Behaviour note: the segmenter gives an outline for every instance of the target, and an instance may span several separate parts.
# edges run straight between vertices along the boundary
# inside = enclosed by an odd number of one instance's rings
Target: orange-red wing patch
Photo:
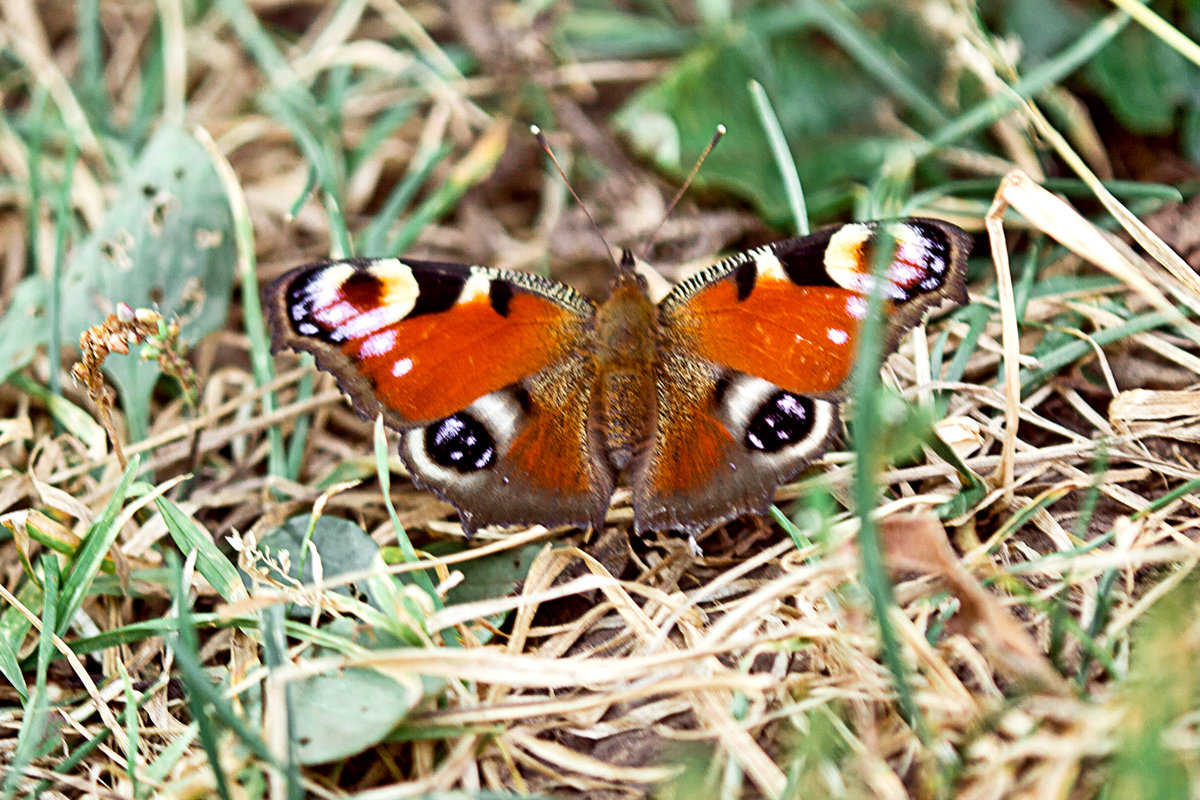
[[[786,280],[759,281],[748,296],[740,300],[736,281],[726,279],[712,283],[672,310],[667,321],[667,335],[702,359],[765,379],[790,392],[812,394],[838,391],[852,371],[858,330],[867,307],[865,297],[855,292],[828,286],[798,286]]]
[[[381,403],[414,421],[439,419],[463,408],[477,398],[537,373],[568,352],[578,326],[569,311],[533,294],[520,294],[512,299],[507,318],[498,314],[485,299],[461,303],[449,311],[402,320],[371,335],[390,347],[375,349],[369,337],[348,340],[341,348],[355,362],[358,370],[372,380]]]
[[[531,377],[579,347],[590,326],[592,305],[566,287],[528,275],[457,265],[384,259],[331,262],[300,268],[278,279],[265,293],[276,345],[311,352],[321,367],[333,373],[364,417],[383,412],[391,426],[403,428],[426,424],[459,411],[480,397]]]
[[[716,375],[707,367],[684,354],[670,353],[660,371],[657,422],[654,440],[630,474],[636,529],[640,532],[655,529],[692,529],[696,520],[711,516],[710,499],[729,483],[732,463],[737,459],[737,443],[728,428],[715,414]]]
[[[719,475],[728,471],[730,450],[736,445],[731,434],[709,411],[695,408],[675,411],[660,428],[655,455],[656,467],[650,477],[654,492],[662,495],[683,494],[702,491]]]
[[[505,454],[504,469],[540,490],[556,491],[568,495],[585,494],[594,490],[595,479],[589,475],[591,447],[587,439],[587,418],[591,379],[571,389],[561,405],[546,403],[552,396],[542,392],[532,399],[529,409],[522,420],[523,426]]]
[[[474,437],[488,440],[497,455],[486,467],[464,469],[444,458],[446,451],[428,429],[411,429],[401,436],[401,453],[419,486],[435,490],[442,498],[458,507],[466,530],[492,524],[601,525],[614,487],[614,475],[602,453],[592,444],[588,413],[596,375],[585,357],[575,356],[556,363],[523,386],[507,389],[477,401],[458,414],[465,424],[475,426]]]
[[[891,260],[881,287],[887,323],[883,348],[890,353],[906,330],[918,322],[924,312],[944,299],[965,302],[964,273],[970,238],[955,226],[935,220],[915,219],[850,224],[775,243],[725,260],[681,283],[660,305],[665,337],[673,346],[718,364],[767,380],[785,390],[805,394],[840,394],[851,372],[861,323],[866,315],[877,246],[886,239]]]

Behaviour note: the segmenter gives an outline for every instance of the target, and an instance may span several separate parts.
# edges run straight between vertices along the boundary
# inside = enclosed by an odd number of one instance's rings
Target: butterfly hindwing
[[[838,407],[832,401],[790,393],[763,379],[693,361],[685,368],[663,370],[660,385],[660,410],[654,443],[632,476],[636,531],[673,529],[695,534],[704,527],[748,513],[763,513],[778,487],[823,453],[838,429]]]
[[[894,251],[884,287],[885,353],[890,353],[926,310],[946,299],[963,302],[968,236],[956,227],[936,220],[912,219],[848,225],[769,245],[729,258],[679,285],[660,303],[660,335],[665,347],[660,373],[660,411],[654,440],[632,481],[639,528],[674,527],[690,531],[751,511],[763,513],[775,488],[822,454],[837,429],[837,401],[844,396],[856,356],[860,326],[867,312],[878,226],[887,224]]]
[[[401,433],[400,452],[420,488],[434,489],[438,496],[457,507],[466,533],[490,524],[533,524],[601,527],[616,480],[586,419],[595,381],[592,365],[585,357],[571,357],[558,362],[520,384],[481,397],[465,409],[429,426]]]

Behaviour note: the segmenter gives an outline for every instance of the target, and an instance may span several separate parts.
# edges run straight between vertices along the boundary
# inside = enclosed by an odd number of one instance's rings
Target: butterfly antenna
[[[659,222],[644,242],[642,246],[642,257],[646,256],[657,235],[676,206],[683,196],[698,173],[703,163],[726,132],[726,127],[719,123],[707,146],[701,154],[678,190],[667,206]]]
[[[537,125],[531,125],[530,130],[537,140],[541,147],[550,159],[570,193],[584,213],[603,245],[605,253],[609,255],[610,260],[619,273],[623,270],[612,254],[612,250],[599,226],[584,203],[576,192],[562,167],[552,151],[544,134]]]

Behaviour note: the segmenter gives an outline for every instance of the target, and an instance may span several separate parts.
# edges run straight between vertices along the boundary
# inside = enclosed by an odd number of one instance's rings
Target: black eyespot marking
[[[745,443],[751,449],[766,453],[774,453],[801,441],[811,433],[814,423],[815,405],[812,400],[781,390],[767,399],[755,414],[746,430]]]
[[[731,385],[731,381],[727,375],[723,374],[718,377],[713,389],[713,404],[718,407],[723,406],[725,397]]]
[[[755,287],[757,280],[757,264],[752,258],[738,267],[734,274],[734,279],[737,291],[737,300],[740,302],[747,299]]]
[[[503,280],[491,280],[489,287],[489,301],[494,311],[502,317],[507,317],[509,312],[509,305],[513,295],[513,290],[511,284]]]
[[[413,276],[417,283],[419,291],[414,305],[407,318],[446,311],[453,307],[460,297],[466,279],[461,275],[435,271],[414,271]]]
[[[512,390],[512,394],[513,398],[518,404],[523,413],[527,414],[531,413],[533,407],[531,394],[523,387],[517,384]]]
[[[441,466],[465,474],[488,468],[495,462],[495,444],[493,438],[481,422],[467,412],[459,412],[425,428],[424,443],[426,451],[434,462]]]

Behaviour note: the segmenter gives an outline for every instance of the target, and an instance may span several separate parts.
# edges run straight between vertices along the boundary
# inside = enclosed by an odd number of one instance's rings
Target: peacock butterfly
[[[882,237],[894,248],[884,284],[885,354],[934,305],[965,302],[965,263],[971,240],[959,227],[938,220],[910,218],[843,225],[736,254],[683,281],[655,305],[628,249],[623,252],[609,298],[598,305],[566,285],[527,273],[458,264],[392,258],[325,261],[296,268],[269,284],[264,293],[275,348],[311,352],[368,420],[379,414],[400,434],[400,453],[416,484],[456,506],[468,535],[481,526],[534,523],[600,528],[619,476],[624,476],[632,492],[635,531],[676,530],[690,534],[746,513],[764,513],[776,489],[823,453],[839,426],[838,403],[845,397],[868,300],[875,246]]]

